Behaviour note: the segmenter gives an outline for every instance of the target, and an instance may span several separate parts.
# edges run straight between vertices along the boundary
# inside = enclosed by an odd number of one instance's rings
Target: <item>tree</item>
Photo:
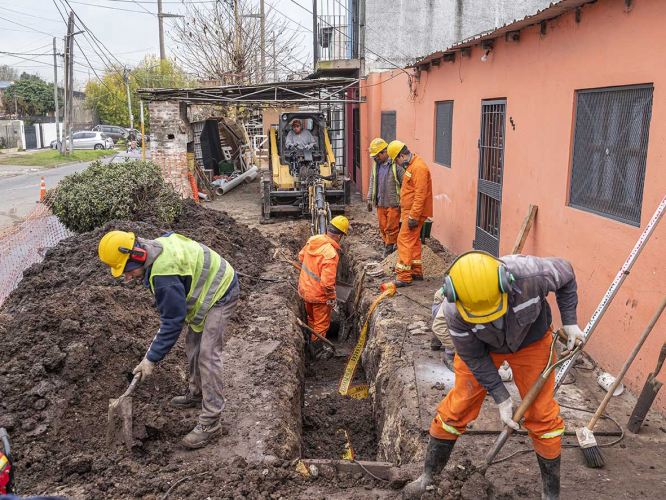
[[[228,0],[211,4],[198,3],[187,3],[184,18],[178,21],[171,36],[178,45],[176,51],[180,61],[186,69],[201,79],[215,79],[227,84],[232,83],[250,83],[262,81],[260,62],[262,54],[261,39],[261,23],[256,6],[248,0]],[[275,72],[279,80],[296,71],[303,71],[305,62],[298,61],[297,54],[302,45],[302,37],[288,27],[286,19],[278,19],[273,9],[266,12],[265,25],[265,42],[264,53],[267,81],[273,81]]]
[[[130,127],[130,121],[127,103],[127,94],[125,78],[125,68],[114,66],[109,69],[100,81],[90,81],[86,86],[86,107],[95,110],[102,123],[126,127]],[[145,56],[140,64],[127,74],[129,80],[133,114],[137,129],[140,122],[140,100],[135,91],[140,88],[188,87],[191,83],[182,69],[170,61],[160,61],[155,55]],[[146,111],[144,117],[147,130],[149,130],[149,117]]]
[[[0,81],[14,81],[19,78],[19,74],[17,70],[8,65],[0,65]]]
[[[37,76],[24,73],[19,79],[5,89],[2,101],[6,112],[14,115],[17,111],[19,116],[40,116],[54,111],[55,107],[53,95],[53,84],[48,83]]]

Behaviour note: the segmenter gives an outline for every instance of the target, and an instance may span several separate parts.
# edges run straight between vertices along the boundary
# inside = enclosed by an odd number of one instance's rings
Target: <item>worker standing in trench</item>
[[[229,263],[218,254],[202,244],[172,232],[154,240],[138,238],[131,232],[111,231],[101,239],[98,250],[100,260],[111,267],[112,276],[124,275],[126,279],[142,279],[144,286],[154,294],[161,321],[161,326],[143,360],[134,368],[133,373],[141,373],[141,381],[151,376],[155,366],[170,352],[179,337],[184,325],[188,324],[185,348],[188,360],[189,384],[185,395],[174,397],[170,404],[181,409],[202,405],[198,425],[181,440],[184,446],[191,449],[200,448],[208,444],[213,436],[221,430],[220,417],[225,405],[223,394],[223,369],[222,354],[226,328],[237,307],[239,298],[239,285],[236,273]]]
[[[336,216],[330,222],[327,228],[327,234],[311,236],[299,254],[299,260],[301,264],[301,271],[299,279],[299,294],[304,300],[308,318],[308,325],[316,332],[325,338],[330,326],[332,309],[336,307],[336,281],[339,256],[337,251],[341,249],[341,241],[348,232],[349,228],[349,220],[343,216]],[[314,359],[328,359],[333,356],[333,350],[316,336],[311,334],[310,353]]]
[[[390,143],[387,148],[388,157],[398,165],[405,170],[400,195],[401,218],[402,222],[397,240],[399,259],[396,265],[397,280],[392,281],[396,288],[412,285],[412,280],[423,280],[423,272],[420,235],[424,223],[427,218],[433,216],[433,200],[431,175],[428,167],[424,161],[416,155],[411,153],[405,144],[396,140]]]
[[[377,214],[379,229],[384,245],[383,259],[394,252],[399,232],[400,210],[400,193],[404,172],[404,168],[391,160],[387,151],[388,144],[381,138],[376,138],[371,142],[369,150],[370,155],[373,160],[373,167],[371,172],[370,183],[366,199],[368,211],[372,211],[373,206],[377,207]]]
[[[419,478],[405,487],[404,498],[419,498],[433,479],[433,475],[441,472],[448,460],[458,437],[465,432],[466,426],[478,416],[486,394],[490,393],[498,407],[502,423],[518,431],[519,425],[513,421],[513,401],[497,369],[506,360],[510,364],[521,397],[525,396],[547,363],[550,351],[552,314],[545,296],[554,291],[569,349],[573,349],[577,339],[584,339],[584,334],[577,325],[577,285],[573,268],[568,261],[558,258],[541,258],[519,255],[509,255],[500,260],[484,252],[472,251],[460,255],[453,263],[442,287],[442,292],[445,297],[444,314],[456,351],[454,361],[455,385],[439,405],[431,425],[423,472]],[[559,406],[553,398],[554,378],[554,372],[525,414],[524,426],[532,438],[542,478],[543,498],[547,500],[559,500],[561,441],[565,426],[559,415]]]

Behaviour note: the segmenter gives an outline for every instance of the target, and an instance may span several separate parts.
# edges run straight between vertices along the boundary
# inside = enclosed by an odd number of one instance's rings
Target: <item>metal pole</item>
[[[63,70],[64,78],[63,85],[64,89],[63,104],[63,124],[62,131],[63,139],[59,146],[59,150],[62,155],[66,154],[65,144],[66,142],[67,136],[68,102],[68,73],[67,69],[68,53],[68,37],[64,36],[64,45]]]
[[[260,21],[261,39],[261,82],[266,82],[266,60],[265,56],[266,50],[265,27],[265,9],[264,0],[260,0],[260,13],[261,17]]]
[[[129,117],[130,121],[130,129],[133,129],[133,117],[131,105],[130,89],[129,85],[128,70],[129,69],[125,68],[124,73],[125,80],[127,92],[128,108]]]
[[[157,0],[158,8],[158,16],[159,36],[160,56],[160,60],[163,61],[166,59],[165,55],[164,36],[163,27],[162,4],[162,0]]]
[[[59,149],[59,144],[61,140],[59,121],[59,113],[58,90],[57,65],[56,40],[54,36],[53,41],[53,49],[54,71],[54,95],[55,113],[56,135],[56,141],[57,149]]]
[[[318,50],[317,27],[317,0],[313,0],[313,69],[315,72],[318,60]]]
[[[142,161],[145,162],[146,160],[146,151],[145,153],[146,143],[145,133],[144,122],[144,109],[143,102],[142,100],[140,101],[141,107],[140,105],[141,113],[141,124],[142,146]]]
[[[272,54],[273,62],[273,74],[274,82],[278,82],[278,72],[276,56],[276,34],[277,33],[273,32],[273,50]]]
[[[73,97],[74,77],[73,70],[74,62],[73,58],[74,34],[74,29],[75,23],[73,11],[70,11],[70,15],[68,28],[69,50],[69,64],[68,68],[69,74],[69,129],[70,136],[71,138],[69,144],[69,154],[73,155],[73,135],[74,115],[73,111],[74,105]]]

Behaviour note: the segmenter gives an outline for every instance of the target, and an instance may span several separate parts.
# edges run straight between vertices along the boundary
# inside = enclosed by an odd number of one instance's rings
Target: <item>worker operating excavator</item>
[[[304,300],[308,318],[308,325],[316,332],[325,338],[330,326],[332,309],[336,307],[336,278],[339,259],[338,250],[341,250],[341,241],[347,235],[349,228],[349,222],[345,216],[336,216],[329,223],[326,234],[312,236],[300,252],[301,271],[299,281],[299,294]],[[311,335],[310,354],[315,359],[327,359],[333,356],[333,349],[314,335]]]
[[[311,132],[307,129],[303,129],[301,119],[294,119],[292,123],[292,130],[287,135],[285,142],[286,149],[310,149],[316,146],[316,142]]]
[[[403,142],[395,140],[391,142],[387,148],[388,156],[399,166],[405,170],[400,193],[401,219],[402,223],[397,239],[399,259],[396,265],[397,278],[393,283],[396,288],[411,285],[412,280],[423,280],[423,272],[420,235],[422,226],[427,218],[433,216],[433,203],[432,182],[429,168],[421,158],[411,152]]]
[[[433,475],[441,472],[448,460],[458,437],[465,432],[466,426],[478,416],[486,394],[490,394],[497,405],[502,423],[515,430],[520,427],[513,419],[513,401],[497,370],[505,360],[511,365],[516,385],[523,399],[546,365],[550,354],[552,313],[545,296],[554,291],[567,339],[568,349],[572,350],[577,339],[584,339],[584,334],[577,325],[577,285],[572,265],[564,259],[514,255],[507,256],[500,260],[484,252],[472,251],[461,255],[453,263],[442,287],[442,293],[445,297],[444,314],[456,351],[454,361],[455,385],[438,407],[436,415],[431,424],[423,474],[404,489],[405,498],[419,498],[433,479]],[[559,500],[561,440],[565,427],[559,415],[559,407],[553,397],[554,377],[554,372],[525,414],[524,426],[532,438],[542,478],[543,500]]]
[[[404,172],[404,168],[392,161],[387,152],[388,143],[381,138],[376,138],[371,142],[369,150],[371,158],[374,160],[370,179],[370,183],[366,199],[368,211],[372,211],[373,206],[377,207],[377,215],[380,233],[384,244],[383,259],[394,252],[399,232],[400,210],[400,193]]]
[[[221,430],[220,417],[225,405],[223,394],[223,372],[222,353],[226,328],[237,307],[239,298],[239,285],[236,273],[229,263],[218,254],[204,245],[173,232],[154,240],[138,238],[131,232],[111,231],[100,240],[98,251],[100,259],[111,268],[114,277],[124,275],[126,279],[142,279],[144,286],[154,294],[161,324],[144,358],[133,370],[134,374],[141,373],[141,381],[151,376],[155,367],[172,349],[179,337],[184,325],[188,325],[185,347],[188,361],[189,383],[185,395],[174,397],[170,404],[181,409],[202,405],[198,425],[181,440],[184,446],[191,449],[204,447]]]

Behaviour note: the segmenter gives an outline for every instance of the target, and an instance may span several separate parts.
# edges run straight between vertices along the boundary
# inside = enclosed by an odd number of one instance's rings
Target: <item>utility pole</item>
[[[158,7],[158,11],[157,15],[158,19],[159,33],[160,59],[161,61],[165,61],[166,57],[164,41],[164,35],[163,18],[182,18],[185,16],[172,14],[162,12],[162,0],[157,0]]]
[[[276,34],[273,30],[272,54],[273,64],[273,74],[274,82],[278,82],[278,72],[276,56]]]
[[[260,32],[261,54],[261,82],[266,82],[266,63],[265,54],[266,50],[265,29],[265,9],[264,0],[260,0]]]
[[[316,71],[316,68],[318,60],[318,33],[317,4],[317,0],[313,0],[313,60],[313,71]]]
[[[127,92],[128,108],[130,123],[130,129],[133,129],[133,117],[131,105],[130,89],[129,84],[129,76],[128,78],[129,70],[126,68],[124,68],[124,77],[126,85]]]
[[[74,115],[73,111],[74,105],[73,97],[74,77],[74,73],[73,69],[74,63],[73,57],[74,35],[75,20],[74,19],[74,12],[70,11],[69,23],[68,25],[69,53],[68,61],[69,81],[69,89],[68,87],[69,94],[68,98],[69,102],[69,132],[70,136],[69,149],[69,155],[73,154],[73,124]]]
[[[158,16],[159,36],[160,58],[161,62],[162,61],[166,60],[164,41],[163,23],[162,6],[162,0],[157,0],[158,7],[158,11],[157,18]]]
[[[54,93],[55,113],[56,135],[56,139],[57,149],[61,148],[60,147],[60,142],[62,141],[62,137],[60,133],[59,116],[58,88],[57,67],[56,39],[54,36],[53,41],[53,50],[54,72]]]
[[[59,150],[62,155],[66,154],[65,145],[67,137],[67,132],[68,102],[68,70],[67,72],[68,65],[69,49],[68,44],[69,36],[64,36],[64,46],[63,69],[63,76],[64,92],[63,101],[64,99],[63,108],[63,140],[60,145]]]

